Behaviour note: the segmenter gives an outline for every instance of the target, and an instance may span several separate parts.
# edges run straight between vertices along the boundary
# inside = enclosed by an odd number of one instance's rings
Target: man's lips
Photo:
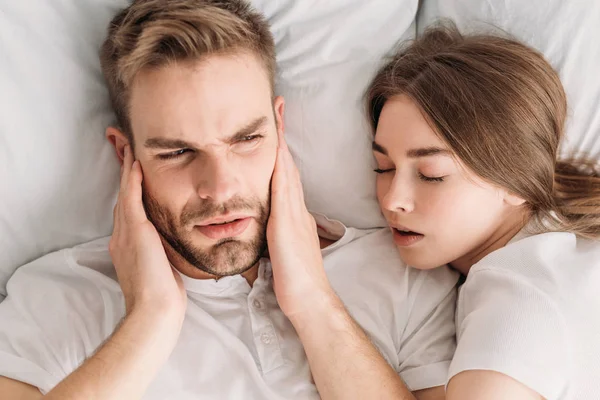
[[[222,224],[231,222],[242,219],[249,218],[250,216],[246,214],[225,214],[227,215],[223,215],[216,217],[211,218],[207,220],[202,221],[201,223],[197,224],[197,226],[205,226],[217,224]]]
[[[214,240],[218,240],[226,238],[233,238],[242,234],[248,227],[252,221],[252,217],[244,217],[235,219],[231,219],[229,218],[224,218],[214,219],[214,223],[198,225],[194,228],[207,237]]]

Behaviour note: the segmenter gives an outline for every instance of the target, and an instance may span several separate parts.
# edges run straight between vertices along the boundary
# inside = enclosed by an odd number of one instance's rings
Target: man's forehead
[[[271,84],[267,73],[263,65],[254,55],[243,52],[239,53],[210,55],[198,60],[192,61],[171,62],[157,67],[147,67],[137,73],[130,88],[130,99],[135,103],[148,98],[147,96],[160,93],[164,95],[169,94],[173,95],[194,93],[212,98],[224,94],[228,94],[232,97],[240,97],[253,96],[263,91],[270,96],[272,95]]]
[[[131,122],[137,140],[143,141],[155,137],[163,137],[189,141],[194,140],[200,142],[234,134],[260,118],[272,119],[272,102],[270,86],[266,78],[262,79],[251,74],[240,74],[234,58],[233,64],[222,67],[226,70],[208,78],[205,71],[175,66],[160,70],[145,72],[136,82],[131,101]],[[216,67],[214,63],[208,69]]]

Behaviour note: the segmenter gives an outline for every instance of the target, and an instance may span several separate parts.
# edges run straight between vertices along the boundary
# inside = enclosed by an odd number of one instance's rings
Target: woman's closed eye
[[[425,182],[443,182],[445,177],[446,176],[429,176],[422,174],[424,173],[419,172],[418,175],[419,179]],[[378,174],[383,174],[395,171],[395,168],[377,168],[373,171]]]
[[[427,176],[419,172],[418,174],[420,179],[425,182],[443,182],[445,177],[446,176],[435,176],[437,177],[431,176]]]

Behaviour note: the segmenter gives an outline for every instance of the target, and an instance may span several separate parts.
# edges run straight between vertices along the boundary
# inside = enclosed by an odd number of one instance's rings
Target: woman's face
[[[522,204],[522,200],[516,199],[504,190],[483,181],[465,167],[431,128],[418,107],[409,97],[402,95],[390,99],[386,102],[381,113],[373,145],[374,154],[377,161],[377,193],[379,204],[391,229],[401,257],[407,264],[420,269],[428,269],[451,263],[460,269],[458,265],[478,260],[488,252],[504,222],[508,220],[516,205]]]

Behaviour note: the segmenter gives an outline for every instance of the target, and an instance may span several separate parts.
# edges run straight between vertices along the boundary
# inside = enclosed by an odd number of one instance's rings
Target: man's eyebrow
[[[192,143],[181,139],[173,139],[162,137],[153,137],[146,140],[144,144],[144,147],[152,149],[160,149],[165,150],[186,148],[195,149],[196,146]],[[225,142],[232,143],[239,141],[255,132],[267,124],[268,119],[265,115],[254,120],[239,130],[234,134],[226,139]]]
[[[189,142],[179,139],[173,139],[161,137],[155,137],[145,140],[144,147],[152,149],[173,149],[190,148],[194,148],[194,145]]]
[[[268,119],[265,115],[254,120],[245,126],[240,129],[234,134],[225,140],[225,141],[229,143],[233,143],[237,142],[254,133],[267,124]]]

